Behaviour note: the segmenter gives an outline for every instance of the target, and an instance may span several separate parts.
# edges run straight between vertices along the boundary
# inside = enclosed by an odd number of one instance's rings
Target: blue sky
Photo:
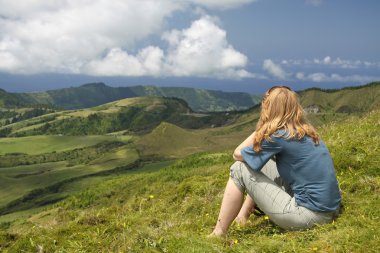
[[[244,91],[259,94],[272,85],[286,84],[298,90],[310,87],[333,88],[363,84],[380,79],[380,33],[378,32],[380,1],[372,0],[217,0],[116,0],[110,1],[92,0],[61,0],[49,1],[37,0],[25,2],[20,0],[8,1],[0,0],[0,88],[15,92],[45,90],[80,85],[84,83],[102,81],[111,86],[127,86],[144,84],[166,86],[185,86],[232,91]]]

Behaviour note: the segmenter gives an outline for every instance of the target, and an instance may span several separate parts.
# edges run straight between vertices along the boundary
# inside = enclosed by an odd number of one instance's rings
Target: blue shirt
[[[287,139],[280,136],[285,134],[285,130],[280,130],[271,136],[272,142],[264,139],[261,144],[262,150],[256,153],[251,146],[241,150],[241,153],[246,163],[254,170],[260,171],[270,158],[276,155],[276,162],[279,174],[290,186],[293,191],[296,203],[311,210],[323,212],[334,211],[340,207],[341,196],[332,160],[329,152],[324,142],[321,140],[319,145],[316,145],[310,137],[306,136],[300,140],[296,139]]]

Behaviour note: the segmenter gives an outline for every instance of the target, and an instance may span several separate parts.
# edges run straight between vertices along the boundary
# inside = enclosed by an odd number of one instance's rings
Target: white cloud
[[[90,62],[83,67],[83,72],[90,75],[115,76],[138,76],[149,75],[156,76],[161,74],[162,68],[162,62],[164,54],[160,48],[151,46],[141,50],[136,56],[130,55],[126,52],[119,48],[114,48],[108,52],[108,53],[105,57],[101,59],[97,59]]]
[[[18,74],[49,73],[100,73],[110,75],[120,74],[137,76],[142,75],[169,75],[168,62],[164,62],[163,56],[175,58],[175,52],[185,52],[182,47],[184,42],[194,42],[191,37],[196,33],[195,28],[182,31],[178,31],[178,38],[172,33],[173,38],[181,40],[177,46],[175,41],[169,41],[170,49],[166,54],[163,50],[155,46],[151,46],[139,50],[138,43],[153,34],[158,35],[162,33],[167,18],[177,11],[183,11],[189,8],[197,8],[202,7],[222,9],[232,8],[253,2],[255,0],[187,0],[183,1],[169,0],[115,0],[111,1],[97,0],[57,0],[53,1],[35,0],[24,1],[18,0],[9,1],[0,0],[0,71]],[[199,40],[211,49],[208,55],[211,59],[199,57],[190,61],[193,66],[186,70],[182,65],[182,73],[209,75],[208,69],[213,74],[225,70],[235,70],[236,76],[248,76],[239,70],[247,64],[247,57],[237,51],[226,41],[225,31],[218,27],[211,17],[203,29],[218,32],[216,39],[199,34]],[[203,73],[196,65],[202,66],[203,62],[196,64],[197,59],[202,61],[206,60],[211,64],[219,64],[215,67],[208,67]],[[195,21],[192,26],[206,21]],[[178,63],[184,63],[184,59],[178,58]],[[188,44],[194,49],[197,43]],[[216,57],[221,62],[216,62]],[[110,68],[113,63],[114,69]]]
[[[326,56],[323,60],[323,63],[326,64],[330,64],[331,62],[331,57],[330,56]]]
[[[320,65],[329,66],[339,68],[346,69],[369,68],[379,68],[380,66],[380,62],[372,62],[360,60],[352,60],[342,59],[338,57],[334,59],[329,56],[320,59],[316,58],[312,59],[314,60],[306,59],[285,59],[281,60],[281,64],[290,66],[293,65],[301,65],[305,66]]]
[[[289,74],[284,71],[280,65],[275,63],[270,59],[265,59],[263,63],[263,69],[265,70],[272,75],[277,78],[282,80],[287,78],[287,77]]]
[[[105,57],[94,60],[90,62],[83,67],[83,72],[92,75],[106,75],[137,76],[149,75],[158,76],[201,76],[199,77],[213,76],[219,78],[230,78],[237,79],[251,77],[259,77],[243,69],[247,64],[248,60],[246,56],[234,49],[228,42],[226,38],[226,31],[222,29],[215,24],[213,19],[208,16],[205,16],[195,21],[188,29],[180,30],[174,30],[165,33],[162,37],[169,45],[167,52],[157,47],[148,47],[141,50],[135,55],[131,55],[119,48],[115,48],[109,51]]]
[[[219,76],[223,76],[225,71],[229,70],[229,75],[234,72],[237,78],[242,74],[238,70],[246,66],[248,60],[246,56],[236,50],[227,42],[226,35],[226,31],[217,26],[210,17],[206,16],[193,22],[190,28],[181,31],[175,30],[164,34],[163,38],[169,43],[169,47],[166,59],[167,68],[173,75],[180,76],[187,76],[191,75],[204,76],[212,74]]]
[[[306,80],[305,75],[303,72],[299,72],[297,73],[296,74],[296,78],[300,80]]]
[[[371,76],[359,75],[353,75],[343,76],[335,73],[328,75],[324,73],[319,72],[306,75],[306,74],[302,72],[298,72],[295,77],[300,80],[306,81],[319,82],[349,82],[366,83],[371,82],[376,80],[380,80],[380,77]]]

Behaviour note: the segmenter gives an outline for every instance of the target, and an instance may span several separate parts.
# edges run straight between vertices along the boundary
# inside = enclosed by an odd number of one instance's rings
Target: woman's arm
[[[235,150],[233,154],[233,159],[237,161],[242,161],[244,160],[241,154],[241,149],[242,149],[248,146],[252,146],[253,144],[253,140],[255,132],[253,132],[250,136],[245,139]]]

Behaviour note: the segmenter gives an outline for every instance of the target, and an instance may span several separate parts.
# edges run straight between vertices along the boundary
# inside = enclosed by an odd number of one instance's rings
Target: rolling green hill
[[[377,252],[380,221],[379,191],[380,187],[379,149],[380,137],[378,130],[379,126],[380,110],[377,109],[361,117],[351,115],[342,122],[329,124],[318,129],[332,154],[343,198],[343,206],[341,215],[335,222],[304,231],[284,232],[263,217],[251,217],[249,224],[244,227],[233,225],[226,239],[207,239],[206,235],[210,233],[217,218],[223,192],[229,174],[228,169],[232,162],[231,148],[221,152],[199,153],[187,157],[163,168],[154,164],[116,176],[104,177],[89,184],[87,189],[74,193],[68,198],[35,213],[0,216],[0,250],[6,252],[30,251],[65,252]],[[158,136],[168,134],[168,132],[191,139],[198,143],[203,139],[197,134],[166,124],[161,124],[150,134]],[[178,140],[162,142],[163,153],[172,144],[177,147],[181,144]],[[207,136],[220,136],[222,130],[211,133]],[[224,133],[236,130],[232,125]],[[184,146],[191,144],[184,140]],[[234,140],[236,145],[241,140]]]
[[[324,90],[317,88],[308,89],[300,92],[299,93],[302,105],[306,108],[315,108],[319,112],[352,113],[364,113],[372,110],[376,108],[380,105],[380,82],[375,82],[363,86],[355,87],[349,87],[341,89]]]
[[[125,98],[150,96],[159,97],[170,97],[179,98],[185,100],[194,111],[226,111],[247,109],[258,103],[261,97],[239,92],[226,92],[201,89],[177,87],[136,86],[128,87],[112,87],[108,86],[103,83],[91,83],[80,86],[54,90],[49,90],[45,92],[23,93],[15,93],[11,94],[12,98],[17,98],[25,104],[49,104],[68,109],[78,109],[92,107],[113,101]]]
[[[135,141],[136,147],[142,157],[163,157],[169,159],[186,157],[187,155],[199,152],[210,151],[222,151],[234,147],[237,141],[242,140],[252,131],[252,126],[247,126],[243,128],[237,129],[235,125],[223,126],[225,127],[210,129],[198,129],[194,130],[188,129],[184,129],[169,123],[163,122],[149,133],[140,137]]]
[[[86,109],[63,111],[54,112],[0,127],[0,132],[5,136],[22,136],[48,134],[59,135],[82,135],[103,134],[121,131],[125,131],[133,133],[144,133],[150,131],[164,121],[171,123],[184,128],[204,128],[221,126],[234,120],[238,114],[234,113],[193,113],[192,111],[183,100],[172,98],[148,97],[135,97],[112,102],[95,107]]]
[[[235,128],[245,129],[254,126],[257,119],[260,107],[255,106],[248,110],[236,112],[202,113],[194,113],[182,99],[151,97],[136,97],[134,98],[123,99],[86,109],[60,111],[49,109],[15,109],[11,111],[7,110],[2,112],[3,118],[0,122],[4,126],[0,126],[0,136],[22,136],[48,134],[81,135],[102,134],[120,131],[132,133],[145,133],[149,132],[163,122],[167,122],[183,128],[194,129],[217,127],[233,124]],[[309,119],[315,126],[320,126],[329,122],[344,120],[348,114],[362,114],[379,106],[380,88],[380,82],[357,87],[353,87],[337,90],[323,90],[314,88],[299,92],[301,102],[308,114]],[[136,90],[135,94],[144,92],[153,95],[157,95],[159,90],[155,87],[141,86],[140,91]],[[84,87],[92,89],[92,84]],[[29,110],[29,117],[24,110]]]

